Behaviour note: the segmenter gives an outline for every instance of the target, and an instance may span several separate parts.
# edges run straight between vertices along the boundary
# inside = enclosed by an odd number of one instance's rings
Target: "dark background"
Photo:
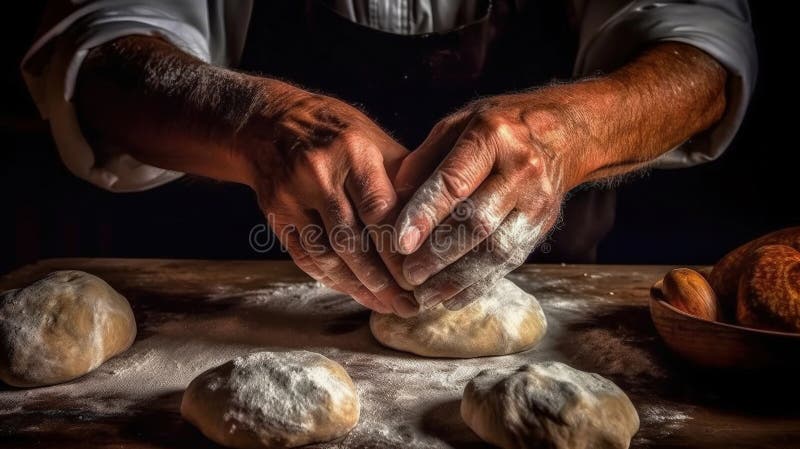
[[[21,78],[18,65],[34,36],[41,8],[36,2],[17,3],[6,7],[6,20],[0,36],[0,191],[0,274],[42,258],[72,256],[236,258],[282,257],[277,253],[261,254],[251,250],[248,237],[253,226],[263,223],[252,194],[244,187],[188,178],[142,193],[112,194],[94,187],[68,173],[59,160],[45,121],[40,120]],[[616,227],[601,244],[598,260],[602,263],[710,264],[732,247],[771,230],[800,224],[798,148],[795,97],[794,44],[790,42],[792,17],[768,2],[751,4],[760,60],[758,86],[745,121],[734,143],[720,160],[695,168],[671,171],[655,171],[625,182],[619,189]]]

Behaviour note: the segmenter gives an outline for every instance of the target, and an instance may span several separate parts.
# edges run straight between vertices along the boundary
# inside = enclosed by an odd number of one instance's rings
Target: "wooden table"
[[[0,290],[22,286],[57,269],[79,269],[101,276],[126,296],[134,307],[139,333],[134,347],[88,375],[67,384],[28,390],[0,386],[0,448],[58,447],[171,448],[217,447],[180,418],[179,405],[183,388],[195,375],[236,355],[261,350],[310,349],[341,362],[357,383],[362,403],[362,419],[351,435],[319,447],[485,447],[461,420],[457,409],[464,384],[482,367],[515,366],[530,360],[559,360],[580,369],[597,372],[613,380],[629,394],[641,417],[641,427],[631,446],[635,448],[800,448],[800,409],[797,405],[800,378],[780,380],[771,375],[712,373],[696,370],[669,354],[655,333],[648,312],[648,288],[669,266],[601,266],[527,265],[508,277],[539,298],[549,319],[548,335],[537,348],[517,355],[466,360],[424,359],[383,348],[368,334],[368,313],[348,299],[312,283],[289,262],[235,261],[84,259],[56,259],[24,267],[0,279]]]

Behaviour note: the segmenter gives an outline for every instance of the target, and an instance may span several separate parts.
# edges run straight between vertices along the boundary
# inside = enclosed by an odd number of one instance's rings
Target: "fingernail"
[[[368,273],[368,276],[371,280],[368,288],[372,293],[376,295],[390,286],[391,282],[391,278],[387,276],[375,275]]]
[[[419,285],[423,283],[428,277],[428,273],[423,264],[414,264],[407,268],[404,265],[404,274],[406,278],[411,284],[415,285]]]
[[[393,303],[393,307],[396,314],[400,316],[405,318],[409,317],[414,316],[419,312],[419,306],[414,299],[411,293],[403,293],[394,298]]]
[[[384,200],[379,200],[374,203],[363,205],[360,209],[360,213],[363,219],[373,221],[373,220],[377,221],[381,220],[386,213],[389,208],[389,203]]]
[[[400,240],[400,247],[401,251],[407,254],[412,252],[416,247],[418,243],[420,236],[420,230],[416,226],[412,226],[407,228],[401,235]]]

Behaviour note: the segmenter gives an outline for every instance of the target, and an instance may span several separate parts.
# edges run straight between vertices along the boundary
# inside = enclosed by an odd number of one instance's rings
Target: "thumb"
[[[393,183],[400,205],[404,204],[432,173],[450,151],[466,127],[468,121],[458,113],[459,117],[451,116],[437,123],[423,142],[416,150],[402,160]]]

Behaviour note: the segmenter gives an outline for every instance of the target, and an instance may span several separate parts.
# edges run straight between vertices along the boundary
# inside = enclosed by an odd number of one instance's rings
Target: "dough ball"
[[[337,363],[319,354],[305,351],[286,352],[260,352],[237,358],[201,374],[190,383],[183,396],[181,407],[181,414],[207,437],[220,444],[234,448],[260,448],[293,447],[335,439],[348,433],[358,423],[360,406],[354,384],[344,369]]]
[[[466,385],[461,405],[462,418],[473,431],[484,440],[505,449],[540,448],[565,449],[628,449],[631,438],[638,431],[639,419],[636,410],[625,393],[610,381],[596,374],[579,371],[561,363],[549,361],[524,365],[518,369],[484,370]]]
[[[100,278],[81,271],[58,271],[24,288],[4,292],[0,296],[0,380],[10,385],[21,387],[30,387],[56,384],[77,378],[93,370],[105,361],[129,348],[136,336],[136,325],[130,305],[126,299]]]
[[[372,313],[370,323],[371,332],[379,342],[388,347],[430,357],[442,357],[465,358],[504,355],[525,350],[539,342],[544,335],[547,327],[545,316],[536,298],[521,289],[508,279],[501,279],[489,293],[461,310],[451,311],[441,305],[406,320],[395,315]]]

